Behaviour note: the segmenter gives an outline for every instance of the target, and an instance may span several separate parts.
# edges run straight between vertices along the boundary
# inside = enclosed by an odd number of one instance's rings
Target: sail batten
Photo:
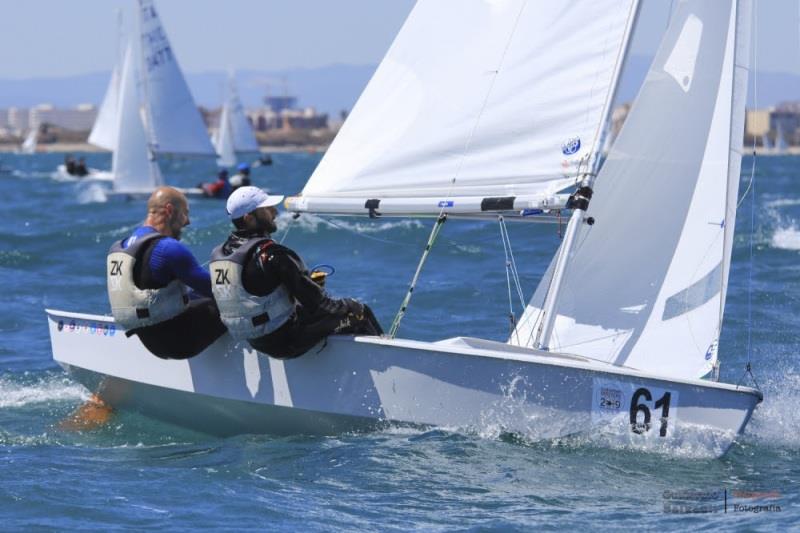
[[[370,196],[409,197],[532,194],[553,193],[577,182],[597,147],[617,78],[621,54],[637,3],[633,0],[576,0],[567,7],[560,3],[540,0],[510,0],[502,2],[464,2],[457,0],[423,0],[418,2],[338,135],[302,192],[302,197]]]

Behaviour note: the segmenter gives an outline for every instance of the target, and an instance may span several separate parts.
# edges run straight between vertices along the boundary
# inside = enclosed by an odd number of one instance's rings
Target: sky
[[[274,70],[301,67],[311,68],[333,64],[365,65],[379,62],[414,4],[414,0],[157,0],[156,4],[174,50],[184,71],[196,73],[231,69]],[[132,19],[134,0],[0,0],[0,49],[4,51],[0,67],[0,78],[18,79],[68,76],[110,70],[115,63],[117,46],[117,10],[122,9],[129,24]],[[800,38],[798,30],[798,0],[756,0],[758,70],[773,72],[800,73]],[[643,5],[632,49],[634,55],[651,55],[655,50],[671,6],[678,0],[643,0]]]

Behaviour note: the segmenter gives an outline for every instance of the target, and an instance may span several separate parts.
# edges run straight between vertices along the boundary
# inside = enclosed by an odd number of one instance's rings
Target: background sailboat
[[[160,169],[155,159],[149,153],[142,112],[139,76],[139,62],[133,46],[128,46],[123,65],[117,111],[115,141],[112,159],[113,192],[125,194],[148,194],[158,187],[164,184]]]
[[[149,148],[154,156],[214,157],[216,153],[209,139],[205,124],[185,80],[152,0],[138,0],[139,30],[141,49],[143,92],[142,96],[145,106],[145,125]]]
[[[213,156],[214,152],[208,139],[205,126],[175,58],[152,1],[140,0],[138,12],[138,43],[131,43],[126,51],[116,102],[116,109],[109,106],[108,118],[98,130],[97,140],[113,147],[112,171],[113,179],[112,194],[132,195],[146,195],[165,182],[158,163],[159,156]],[[116,87],[113,76],[106,99],[113,99],[112,87]],[[183,189],[186,194],[202,194],[201,189]]]
[[[764,133],[762,136],[762,146],[765,153],[769,153],[773,151],[774,147],[768,133]]]
[[[780,155],[787,154],[789,149],[789,145],[786,139],[782,123],[778,121],[776,128],[776,139],[774,149],[774,153]]]
[[[39,129],[38,125],[32,125],[26,137],[21,145],[20,149],[20,153],[25,154],[33,154],[37,151]]]
[[[219,127],[213,140],[216,151],[218,155],[217,164],[222,167],[232,167],[241,159],[248,156],[252,158],[258,156],[259,148],[251,125],[247,119],[236,88],[234,75],[232,72],[228,78],[226,99],[221,112]]]

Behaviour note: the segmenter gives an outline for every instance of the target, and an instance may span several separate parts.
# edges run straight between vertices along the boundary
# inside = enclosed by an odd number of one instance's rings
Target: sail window
[[[682,290],[669,297],[666,301],[662,318],[665,321],[687,313],[709,301],[719,293],[721,285],[722,267],[721,261],[718,265],[702,278],[685,289]]]
[[[687,17],[678,39],[664,66],[664,71],[672,76],[680,86],[684,92],[688,92],[691,86],[694,75],[697,57],[699,50],[703,27],[702,21],[696,16],[692,14]]]

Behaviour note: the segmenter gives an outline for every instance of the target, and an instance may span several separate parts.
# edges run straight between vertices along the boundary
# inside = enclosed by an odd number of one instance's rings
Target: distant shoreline
[[[53,143],[51,144],[40,144],[37,149],[37,153],[96,153],[109,152],[87,143]],[[260,146],[260,152],[265,154],[278,153],[307,152],[308,153],[321,153],[327,151],[327,145],[310,145],[306,146]],[[0,144],[0,153],[13,153],[19,150],[19,146],[15,144]]]

